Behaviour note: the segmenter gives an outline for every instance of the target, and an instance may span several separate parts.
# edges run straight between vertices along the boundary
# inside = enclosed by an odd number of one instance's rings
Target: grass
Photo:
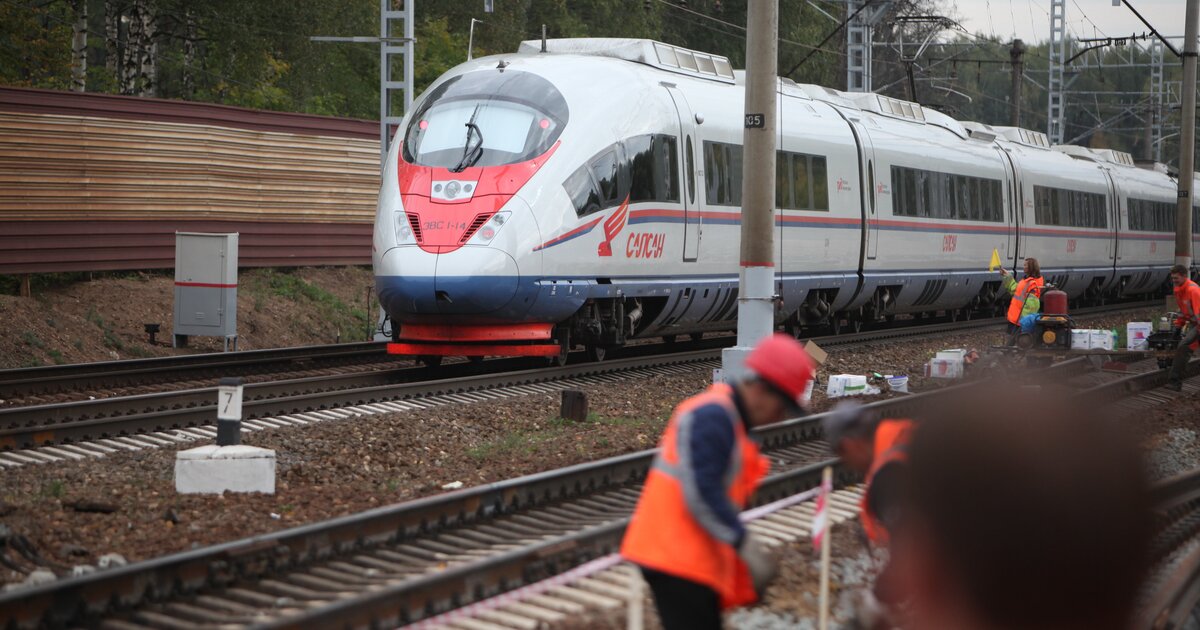
[[[46,346],[44,342],[33,333],[28,331],[22,333],[21,338],[26,345],[40,349],[44,349]]]
[[[101,329],[103,338],[104,345],[112,350],[121,351],[131,350],[132,347],[127,348],[125,344],[113,331],[110,323],[105,320],[96,310],[94,306],[90,306],[85,318],[90,322],[94,324]],[[77,348],[81,348],[82,344],[77,341]],[[141,356],[152,356],[143,353]]]
[[[556,417],[549,418],[536,429],[515,429],[504,433],[495,439],[467,449],[467,455],[475,460],[520,456],[530,456],[538,454],[544,445],[560,447],[569,441],[575,441],[575,449],[581,453],[586,453],[589,447],[594,448],[610,448],[612,444],[611,436],[602,431],[604,427],[630,427],[656,434],[661,430],[665,417],[612,417],[590,413],[583,423]],[[570,439],[590,437],[590,440]]]
[[[41,494],[46,497],[57,498],[62,498],[65,494],[65,483],[61,480],[52,480],[42,486]]]
[[[48,354],[56,365],[62,365],[66,363],[64,355],[59,350],[53,349],[48,350]]]
[[[348,304],[337,296],[323,288],[307,281],[288,270],[264,269],[245,274],[242,283],[253,302],[253,311],[260,312],[265,308],[266,300],[282,298],[299,303],[306,303],[314,309],[318,319],[328,324],[330,331],[340,335],[340,331],[366,331],[367,322],[366,313],[363,309]],[[357,338],[359,334],[351,333],[348,337]]]

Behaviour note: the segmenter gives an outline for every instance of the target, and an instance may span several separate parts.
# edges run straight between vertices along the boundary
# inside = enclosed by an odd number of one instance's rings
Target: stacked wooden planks
[[[240,232],[241,266],[295,266],[369,263],[372,224],[379,185],[379,146],[376,123],[149,99],[4,88],[0,89],[0,274],[173,267],[175,231]]]

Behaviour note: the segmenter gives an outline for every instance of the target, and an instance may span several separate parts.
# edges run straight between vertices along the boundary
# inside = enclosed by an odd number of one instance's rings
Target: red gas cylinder
[[[1045,292],[1042,297],[1042,313],[1048,315],[1068,315],[1068,295],[1064,292],[1056,289],[1052,289]]]

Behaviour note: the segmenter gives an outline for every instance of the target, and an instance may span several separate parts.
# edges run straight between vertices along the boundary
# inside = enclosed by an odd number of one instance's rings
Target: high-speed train
[[[373,261],[380,303],[393,323],[391,352],[437,361],[440,356],[533,355],[564,358],[567,349],[583,345],[596,359],[632,338],[693,335],[734,328],[737,314],[745,76],[722,57],[641,39],[562,39],[523,43],[516,53],[479,58],[456,67],[434,82],[407,114],[386,161],[374,233]],[[905,313],[946,312],[954,316],[1003,306],[999,274],[986,270],[994,248],[1008,269],[1018,270],[1027,255],[1038,258],[1045,278],[1080,302],[1160,290],[1173,260],[1176,184],[1162,165],[1138,166],[1125,152],[1050,145],[1044,133],[960,121],[917,104],[870,93],[850,93],[778,80],[775,268],[779,324],[799,333],[807,325],[855,326]]]

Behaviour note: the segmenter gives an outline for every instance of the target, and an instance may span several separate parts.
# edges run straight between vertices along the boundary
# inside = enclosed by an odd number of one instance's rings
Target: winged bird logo
[[[624,227],[628,218],[628,209],[629,199],[628,195],[615,212],[607,219],[603,222],[604,240],[598,244],[598,255],[602,257],[612,257],[611,243]]]

